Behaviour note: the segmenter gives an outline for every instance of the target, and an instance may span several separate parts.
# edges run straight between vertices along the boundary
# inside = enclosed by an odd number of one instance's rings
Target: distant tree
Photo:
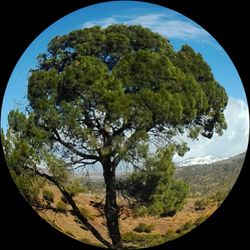
[[[139,169],[143,168],[150,152],[149,145],[155,144],[163,158],[168,151],[164,149],[170,145],[174,145],[174,151],[182,155],[187,151],[187,147],[176,137],[186,131],[191,138],[197,138],[199,134],[211,138],[214,132],[221,134],[226,127],[223,111],[227,103],[227,96],[224,89],[215,81],[209,67],[200,55],[195,53],[190,47],[185,46],[176,54],[168,40],[160,35],[140,26],[112,25],[103,29],[98,26],[75,31],[63,36],[57,36],[48,44],[48,52],[39,56],[37,68],[30,72],[28,87],[28,96],[29,104],[26,115],[17,110],[11,111],[9,115],[9,129],[13,135],[34,151],[34,158],[27,156],[32,162],[27,161],[23,164],[41,174],[38,167],[41,162],[48,165],[51,174],[42,173],[48,178],[58,184],[76,211],[74,200],[67,191],[61,185],[62,181],[58,181],[61,177],[49,161],[56,161],[58,168],[66,172],[82,167],[90,167],[97,162],[102,166],[106,187],[105,212],[108,229],[112,244],[106,241],[90,224],[86,218],[80,217],[95,236],[106,246],[116,249],[122,249],[122,242],[118,223],[119,207],[116,200],[116,169],[121,162],[127,163]],[[160,200],[168,197],[161,197],[161,189],[159,185],[158,193]]]

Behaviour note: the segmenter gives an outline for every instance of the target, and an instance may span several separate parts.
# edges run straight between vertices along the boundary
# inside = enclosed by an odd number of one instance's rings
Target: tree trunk
[[[115,249],[122,249],[122,241],[119,229],[119,223],[118,225],[119,217],[119,206],[117,205],[116,198],[116,183],[115,168],[109,161],[108,165],[103,165],[104,171],[104,176],[106,187],[106,198],[104,210],[107,223],[107,225],[110,237],[112,241],[114,250]]]
[[[39,171],[35,170],[36,174],[50,181],[55,184],[67,200],[68,202],[71,206],[74,212],[77,217],[82,223],[84,225],[85,225],[96,238],[97,239],[102,243],[109,248],[113,248],[113,247],[108,241],[104,239],[97,229],[90,224],[87,218],[86,218],[82,215],[73,198],[56,180],[52,177],[44,173],[40,173]]]

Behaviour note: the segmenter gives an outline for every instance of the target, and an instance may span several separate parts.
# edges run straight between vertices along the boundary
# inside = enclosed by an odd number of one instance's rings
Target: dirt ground
[[[155,226],[152,233],[158,233],[164,236],[169,230],[174,232],[179,229],[188,222],[193,222],[202,217],[209,217],[216,209],[218,204],[210,204],[203,210],[196,211],[193,203],[197,200],[193,198],[187,198],[187,202],[182,210],[178,212],[172,217],[162,217],[146,216],[142,218],[134,218],[130,215],[123,216],[120,222],[120,229],[122,234],[125,234],[134,230],[135,227],[140,223],[152,224]],[[100,242],[83,226],[77,221],[76,217],[71,214],[70,206],[68,206],[66,213],[55,212],[50,209],[37,211],[39,215],[50,223],[54,227],[66,234],[82,242],[99,246],[102,246]],[[104,238],[110,241],[105,223],[105,220],[103,216],[97,208],[93,207],[93,202],[100,202],[103,197],[93,194],[80,194],[75,199],[78,206],[83,208],[89,212],[91,224],[102,234]],[[56,207],[56,205],[61,199],[61,195],[59,190],[52,186],[48,188],[53,192],[55,197],[52,207]]]

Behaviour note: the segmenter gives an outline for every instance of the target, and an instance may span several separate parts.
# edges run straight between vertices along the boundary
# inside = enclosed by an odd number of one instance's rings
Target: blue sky
[[[47,43],[55,36],[69,33],[70,31],[96,25],[100,25],[104,27],[114,23],[124,23],[130,25],[139,24],[163,35],[169,39],[175,50],[179,50],[183,44],[188,44],[195,49],[195,51],[200,52],[211,67],[216,80],[225,88],[230,99],[232,105],[238,105],[239,109],[243,107],[246,126],[244,131],[247,131],[247,138],[249,129],[248,124],[248,112],[247,101],[242,83],[238,74],[232,62],[223,49],[216,41],[216,40],[197,24],[184,16],[167,8],[147,3],[132,1],[116,1],[97,4],[79,10],[72,13],[57,21],[40,34],[30,45],[26,50],[18,62],[9,80],[4,97],[1,115],[1,126],[6,130],[7,124],[7,116],[10,110],[18,107],[23,110],[27,102],[26,96],[27,88],[27,80],[30,68],[35,68],[37,55],[46,51]],[[244,143],[245,148],[248,142],[248,138]]]

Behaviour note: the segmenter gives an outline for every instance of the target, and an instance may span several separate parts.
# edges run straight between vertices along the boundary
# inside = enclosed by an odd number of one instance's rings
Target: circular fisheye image
[[[115,1],[96,4],[76,11],[55,22],[37,37],[25,51],[13,71],[6,88],[1,111],[1,139],[5,158],[10,174],[24,198],[40,216],[59,231],[83,243],[104,248],[121,249],[139,249],[160,245],[178,238],[200,225],[218,208],[230,192],[236,181],[243,165],[248,144],[249,130],[249,116],[247,100],[241,80],[231,60],[217,41],[199,25],[181,14],[164,7],[148,3],[132,1]]]

